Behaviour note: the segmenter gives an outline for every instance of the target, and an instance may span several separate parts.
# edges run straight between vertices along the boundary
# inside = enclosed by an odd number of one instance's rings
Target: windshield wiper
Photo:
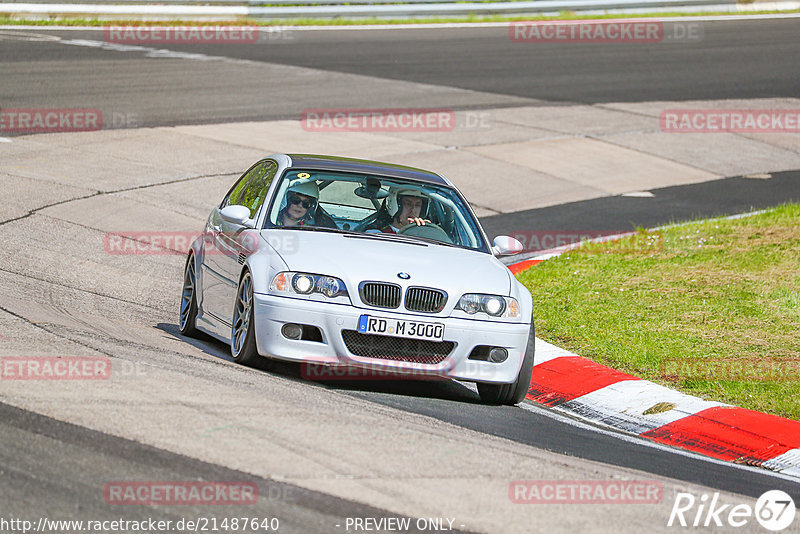
[[[367,233],[349,232],[345,237],[362,238],[387,239],[399,241],[420,246],[427,246],[427,244],[421,242],[417,239],[396,234],[382,233]]]
[[[336,233],[351,235],[349,234],[361,235],[357,232],[353,232],[353,231],[327,227],[315,226],[286,226],[280,227],[270,228],[273,229],[297,230],[306,231],[314,231]]]
[[[407,236],[413,239],[421,240],[426,242],[451,247],[457,247],[457,245],[450,243],[430,238],[423,237],[419,236]]]
[[[326,232],[343,234],[348,237],[387,239],[401,241],[405,243],[427,246],[427,243],[437,244],[455,248],[457,245],[428,238],[416,236],[406,236],[401,234],[383,233],[364,233],[335,228],[314,226],[293,226],[289,227],[275,227],[279,229]]]
[[[400,234],[384,233],[379,234],[367,234],[370,235],[379,235],[390,238],[403,240],[404,242],[423,241],[427,243],[437,244],[452,247],[457,247],[457,245],[437,240],[432,238],[428,238],[419,236],[415,236]]]

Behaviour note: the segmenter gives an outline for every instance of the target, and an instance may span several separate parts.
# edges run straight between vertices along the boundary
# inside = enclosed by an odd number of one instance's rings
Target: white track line
[[[507,28],[511,22],[480,22],[478,23],[429,23],[407,24],[355,25],[325,26],[269,26],[259,27],[260,31],[274,31],[278,29],[290,31],[350,31],[395,30],[444,29],[473,28]],[[618,19],[629,19],[655,20],[663,22],[684,22],[689,21],[708,22],[723,21],[787,19],[800,18],[800,13],[779,13],[777,14],[751,14],[686,16],[654,18],[634,17],[622,15]],[[32,30],[83,31],[94,30],[101,31],[105,27],[121,27],[109,19],[107,26],[54,26],[32,25],[8,25],[0,26],[0,30]],[[605,21],[612,21],[617,19],[598,19]],[[556,18],[551,20],[551,22],[559,22]],[[582,19],[587,21],[597,19]],[[188,21],[186,25],[192,25]]]

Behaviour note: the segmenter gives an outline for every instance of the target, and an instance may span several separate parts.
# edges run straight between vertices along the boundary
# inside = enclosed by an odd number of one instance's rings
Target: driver
[[[288,188],[280,210],[278,214],[276,224],[279,226],[302,226],[314,224],[314,216],[319,196],[319,189],[315,181],[307,181],[303,179],[293,181]]]
[[[426,212],[429,202],[429,197],[420,191],[413,189],[402,189],[398,191],[393,191],[387,199],[387,206],[389,213],[395,213],[390,223],[379,230],[384,233],[398,233],[400,229],[410,224],[415,224],[421,226],[432,223],[427,219],[423,219],[420,215]]]

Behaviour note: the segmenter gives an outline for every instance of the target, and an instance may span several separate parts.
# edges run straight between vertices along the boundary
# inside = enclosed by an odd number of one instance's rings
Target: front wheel
[[[234,361],[244,365],[253,366],[260,360],[256,346],[253,316],[253,291],[251,274],[247,271],[242,277],[239,286],[235,305],[231,341],[231,350]]]
[[[515,405],[521,402],[526,396],[530,386],[534,361],[535,339],[535,330],[532,318],[526,350],[521,368],[515,382],[508,384],[500,384],[478,383],[477,386],[480,397],[483,402],[490,404]]]

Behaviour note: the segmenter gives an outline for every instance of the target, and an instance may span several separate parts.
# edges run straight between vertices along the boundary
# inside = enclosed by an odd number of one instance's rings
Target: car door
[[[227,324],[231,323],[235,298],[242,266],[247,256],[254,252],[258,240],[255,231],[245,226],[226,221],[220,216],[220,211],[230,205],[241,205],[250,209],[250,218],[255,219],[265,199],[277,169],[277,163],[271,160],[264,160],[251,167],[237,182],[219,206],[214,209],[207,223],[206,231],[207,239],[207,252],[205,256],[204,268],[204,310]]]

